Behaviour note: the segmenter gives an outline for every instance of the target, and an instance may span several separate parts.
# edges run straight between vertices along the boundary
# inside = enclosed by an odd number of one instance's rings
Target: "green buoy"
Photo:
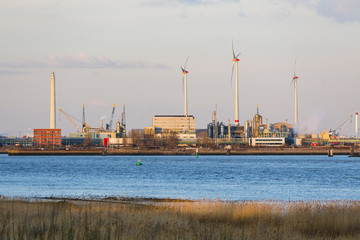
[[[142,165],[142,163],[139,157],[136,164],[137,165]]]

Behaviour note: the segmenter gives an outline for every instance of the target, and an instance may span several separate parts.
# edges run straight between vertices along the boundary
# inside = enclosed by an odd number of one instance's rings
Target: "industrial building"
[[[177,132],[184,132],[182,133],[191,132],[195,133],[195,117],[192,115],[184,116],[186,115],[155,115],[152,119],[152,127],[156,129],[161,129],[161,132],[166,132],[170,131]]]
[[[34,135],[33,140],[34,146],[43,146],[41,147],[48,146],[60,146],[61,144],[61,129],[34,129]]]
[[[249,138],[249,145],[252,146],[281,146],[285,145],[285,138],[281,137],[259,137],[255,138]]]
[[[166,138],[170,134],[176,134],[176,137],[180,140],[191,140],[191,139],[195,140],[196,138],[195,121],[195,117],[192,115],[155,115],[152,119],[152,127],[145,127],[145,135],[153,135],[160,138]]]
[[[263,117],[260,115],[258,105],[257,108],[257,112],[254,116],[252,120],[247,120],[244,124],[244,126],[238,125],[226,125],[222,122],[217,121],[216,111],[213,112],[212,117],[212,122],[208,124],[207,129],[207,133],[209,138],[214,139],[227,139],[231,142],[235,139],[243,139],[243,141],[252,146],[280,146],[285,144],[286,139],[294,137],[293,130],[294,132],[293,125],[286,122],[281,122],[268,125],[268,119],[265,124],[263,121]]]
[[[113,129],[113,121],[115,110],[116,105],[114,104],[113,106],[109,123],[105,123],[105,128],[103,125],[103,120],[101,120],[100,127],[92,127],[86,122],[85,117],[85,106],[83,105],[82,123],[82,127],[76,124],[75,122],[64,110],[60,109],[58,110],[79,130],[76,132],[71,132],[67,138],[67,142],[71,143],[84,144],[86,139],[92,144],[97,144],[102,143],[100,144],[106,146],[109,144],[123,145],[124,140],[118,140],[126,137],[126,131],[125,108],[125,103],[123,106],[123,110],[121,114],[121,121],[119,120],[116,122],[115,129]]]

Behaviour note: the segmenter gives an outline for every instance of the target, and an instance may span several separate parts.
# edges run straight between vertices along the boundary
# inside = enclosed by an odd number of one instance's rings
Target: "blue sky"
[[[299,121],[304,131],[314,132],[337,127],[359,108],[358,90],[360,86],[359,58],[360,52],[360,2],[356,0],[289,0],[230,0],[226,1],[214,0],[177,1],[153,0],[89,1],[15,0],[0,2],[1,53],[0,58],[0,110],[1,114],[0,133],[10,136],[24,134],[34,128],[49,128],[50,81],[51,71],[56,73],[57,106],[81,120],[82,104],[85,104],[87,121],[92,126],[99,126],[101,117],[108,123],[113,103],[117,104],[115,119],[120,118],[120,105],[126,104],[128,129],[151,126],[151,117],[156,114],[183,114],[182,76],[180,67],[189,55],[188,91],[189,113],[196,116],[196,128],[205,128],[217,103],[219,121],[234,121],[234,85],[230,82],[232,62],[231,44],[233,40],[236,51],[241,52],[239,65],[240,95],[240,122],[251,119],[256,112],[256,104],[260,105],[260,113],[271,122],[294,121],[293,105],[294,91],[290,84],[293,72],[294,59],[297,58],[297,70],[299,90]],[[65,134],[76,130],[68,120],[57,111],[57,127],[61,127]],[[353,126],[349,126],[348,134],[354,134]]]

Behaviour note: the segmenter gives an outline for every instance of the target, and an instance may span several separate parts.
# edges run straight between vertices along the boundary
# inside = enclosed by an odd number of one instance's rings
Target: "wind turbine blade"
[[[233,59],[237,58],[235,56],[235,55],[233,42],[232,40],[232,47]]]
[[[237,59],[241,54],[242,53],[240,53],[234,57]]]
[[[188,56],[185,63],[184,68],[185,71],[186,69],[186,65],[189,58],[189,56]]]
[[[231,87],[232,85],[232,81],[234,69],[235,63],[234,61],[232,67],[231,80]]]

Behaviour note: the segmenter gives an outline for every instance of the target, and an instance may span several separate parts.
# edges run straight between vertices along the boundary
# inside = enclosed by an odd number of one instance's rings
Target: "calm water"
[[[41,197],[58,196],[66,197],[113,196],[172,198],[240,200],[264,200],[268,199],[291,200],[360,200],[360,158],[350,158],[346,156],[335,156],[331,158],[323,156],[201,156],[197,159],[193,156],[141,156],[143,166],[136,166],[137,157],[133,156],[24,156],[10,157],[6,155],[0,155],[0,195],[7,196]]]

